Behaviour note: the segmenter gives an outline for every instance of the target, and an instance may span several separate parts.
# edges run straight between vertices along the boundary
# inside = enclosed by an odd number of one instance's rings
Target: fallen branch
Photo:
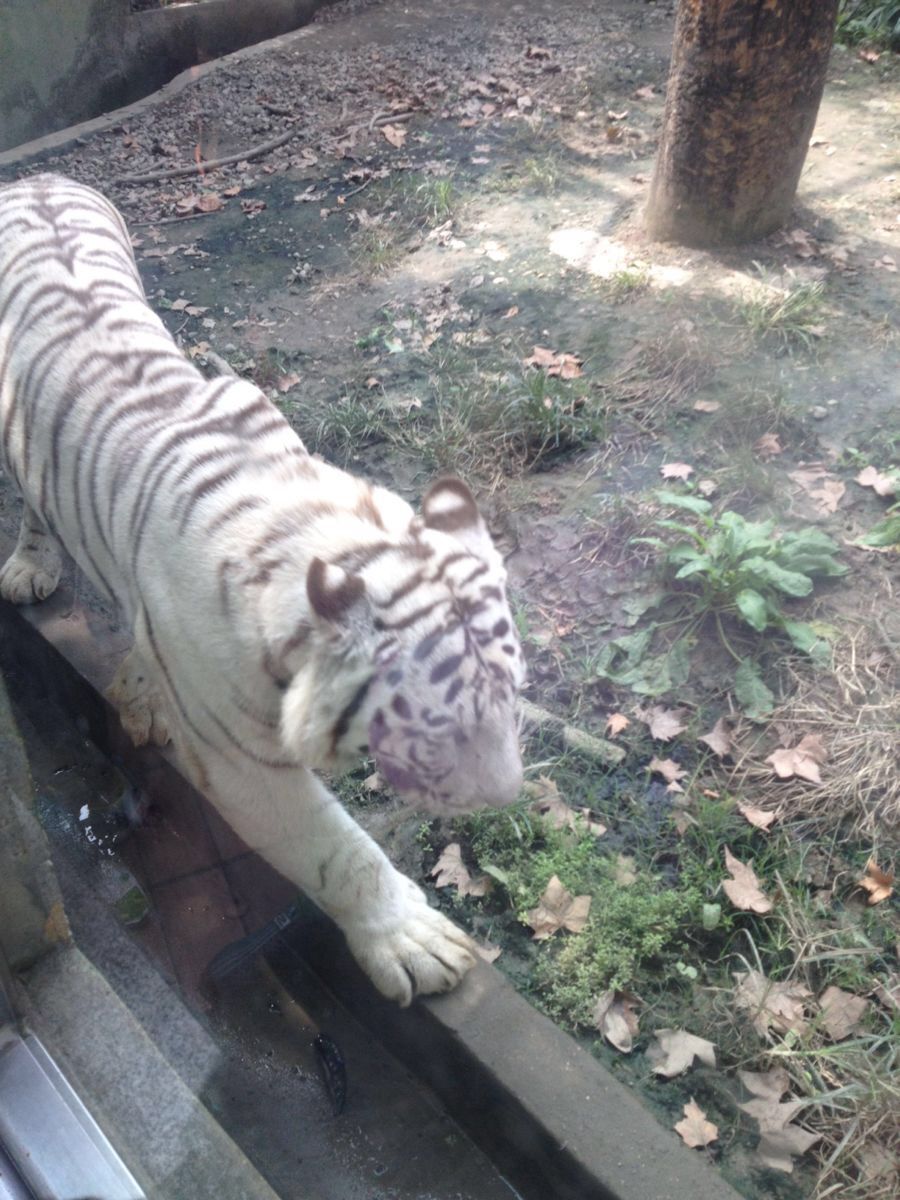
[[[624,748],[570,725],[554,714],[526,700],[519,700],[519,710],[527,726],[547,730],[559,736],[565,745],[587,756],[612,766],[620,765],[626,754]]]
[[[259,157],[280,146],[299,135],[301,131],[297,126],[273,139],[242,152],[211,161],[194,163],[189,166],[174,167],[141,175],[119,176],[113,181],[120,184],[143,184],[195,174],[203,174],[234,163]]]

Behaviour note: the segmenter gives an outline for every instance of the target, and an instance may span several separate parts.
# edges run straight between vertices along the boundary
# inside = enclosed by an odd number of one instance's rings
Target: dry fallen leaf
[[[682,1073],[692,1067],[695,1057],[707,1066],[715,1068],[716,1064],[715,1048],[713,1043],[682,1030],[662,1029],[655,1032],[656,1041],[647,1048],[646,1056],[650,1062],[654,1063],[653,1072],[666,1078],[671,1078]]]
[[[873,488],[878,495],[883,497],[893,495],[900,487],[900,478],[895,474],[888,475],[878,471],[874,466],[867,466],[855,477],[855,481],[863,486]]]
[[[654,756],[651,760],[648,766],[648,770],[652,773],[658,773],[670,784],[675,784],[679,780],[687,775],[687,771],[682,768],[672,759],[660,759]]]
[[[507,311],[502,314],[502,319],[510,319],[518,315],[519,311],[519,306],[513,304]]]
[[[646,85],[636,89],[633,95],[636,98],[649,99],[655,97],[655,91],[653,85]]]
[[[821,1023],[833,1041],[841,1041],[856,1031],[858,1025],[869,1006],[868,1001],[861,997],[845,991],[832,985],[823,992],[819,999],[821,1010]]]
[[[686,480],[694,472],[694,468],[688,464],[675,462],[664,464],[660,467],[660,472],[663,478]]]
[[[782,454],[784,449],[780,442],[778,435],[772,432],[767,432],[760,437],[754,444],[754,449],[758,457],[764,459],[768,459]]]
[[[460,896],[484,896],[490,888],[491,880],[485,874],[473,880],[462,860],[460,843],[450,843],[444,850],[430,873],[436,880],[435,886],[439,888],[455,885]]]
[[[725,866],[734,879],[723,881],[722,887],[729,899],[735,907],[743,911],[750,911],[763,914],[772,910],[772,903],[761,890],[758,879],[753,869],[737,860],[726,846],[725,851]]]
[[[694,411],[705,413],[712,413],[718,411],[721,406],[721,402],[702,398],[695,401],[692,407]]]
[[[879,980],[873,985],[872,992],[885,1008],[900,1013],[900,975],[894,974],[884,983]]]
[[[655,705],[647,710],[639,710],[637,714],[639,719],[647,724],[652,737],[662,741],[667,741],[683,731],[685,727],[681,720],[685,710],[681,709],[670,710],[659,705]]]
[[[765,1037],[771,1028],[780,1033],[793,1032],[801,1035],[807,1027],[805,1011],[812,994],[802,985],[790,981],[776,982],[769,980],[759,971],[751,969],[746,972],[738,972],[733,975],[736,981],[734,996],[736,1006],[752,1013],[752,1024],[761,1037]]]
[[[859,881],[859,885],[869,893],[868,904],[875,905],[887,899],[893,892],[894,873],[882,871],[875,862],[874,858],[870,858],[867,864],[865,876]]]
[[[838,505],[846,490],[846,486],[842,481],[829,476],[824,467],[812,465],[789,472],[789,477],[803,489],[813,502],[817,511],[822,514],[833,514],[837,509]]]
[[[279,393],[284,393],[290,390],[301,382],[301,377],[297,372],[293,372],[279,376],[276,380],[276,386]]]
[[[488,940],[481,941],[475,940],[473,942],[476,954],[485,961],[492,964],[501,955],[502,951],[500,946],[492,943]]]
[[[783,1068],[775,1068],[765,1073],[738,1071],[741,1082],[755,1096],[753,1100],[739,1105],[740,1109],[758,1122],[761,1138],[756,1153],[767,1166],[790,1173],[793,1168],[793,1157],[803,1154],[818,1138],[797,1126],[788,1123],[804,1107],[803,1100],[794,1100],[781,1103],[780,1098],[790,1085],[790,1080]]]
[[[523,787],[523,792],[533,799],[531,810],[544,818],[555,828],[567,828],[576,830],[586,828],[596,836],[601,836],[607,832],[607,827],[594,819],[589,808],[583,807],[576,810],[567,804],[559,792],[556,783],[544,774],[535,781],[527,781]]]
[[[763,1133],[757,1148],[756,1154],[762,1166],[788,1173],[793,1173],[793,1158],[801,1156],[819,1140],[821,1135],[813,1134],[795,1125],[787,1124],[782,1129]]]
[[[818,766],[827,760],[828,753],[822,743],[820,736],[815,734],[807,734],[794,748],[780,748],[764,759],[771,764],[777,776],[783,779],[796,776],[817,784],[822,782]]]
[[[629,1053],[633,1047],[633,1040],[639,1031],[639,1023],[635,1008],[637,1001],[635,997],[629,993],[610,990],[601,994],[596,1003],[593,1015],[593,1021],[596,1027],[614,1047],[624,1053]]]
[[[776,812],[769,812],[740,802],[737,807],[742,816],[752,825],[759,829],[766,830],[773,824],[777,816]]]
[[[580,365],[582,361],[579,357],[569,353],[552,351],[547,348],[535,345],[531,356],[524,360],[525,365],[543,368],[549,376],[557,376],[565,380],[577,378],[583,374]]]
[[[732,745],[729,727],[724,717],[720,717],[708,734],[700,736],[698,740],[706,744],[719,758],[731,754]]]
[[[527,922],[533,930],[533,940],[542,940],[563,929],[578,933],[584,929],[589,913],[592,897],[587,895],[575,897],[565,889],[558,877],[554,875],[550,880],[536,907],[527,914]]]
[[[708,1120],[704,1111],[692,1099],[684,1105],[684,1118],[675,1124],[674,1128],[679,1134],[686,1145],[692,1148],[703,1148],[718,1138],[718,1127]]]
[[[637,880],[637,874],[635,870],[635,859],[631,856],[619,853],[617,856],[612,870],[614,881],[622,887],[628,887],[634,884]]]
[[[605,727],[606,732],[612,737],[616,736],[631,724],[629,718],[620,713],[613,713],[607,719]]]
[[[407,134],[406,128],[401,125],[387,124],[381,128],[382,135],[389,143],[396,148],[403,148]]]

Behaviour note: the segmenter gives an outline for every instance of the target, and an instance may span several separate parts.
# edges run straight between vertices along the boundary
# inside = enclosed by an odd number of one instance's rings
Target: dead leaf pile
[[[761,1136],[756,1153],[762,1165],[787,1173],[793,1172],[793,1159],[803,1154],[819,1140],[819,1136],[789,1122],[803,1106],[803,1100],[781,1101],[781,1096],[790,1088],[788,1073],[781,1068],[775,1068],[765,1073],[738,1071],[741,1081],[754,1098],[740,1105],[740,1109],[757,1121]]]
[[[586,924],[591,904],[591,896],[585,895],[575,897],[563,885],[555,874],[550,880],[536,907],[527,913],[527,923],[533,929],[533,940],[544,940],[563,928],[576,933],[582,931]]]
[[[762,915],[772,910],[772,902],[763,893],[756,875],[752,868],[742,863],[731,854],[730,850],[725,847],[725,867],[734,878],[723,881],[722,887],[729,899],[735,907],[743,911],[751,911]]]

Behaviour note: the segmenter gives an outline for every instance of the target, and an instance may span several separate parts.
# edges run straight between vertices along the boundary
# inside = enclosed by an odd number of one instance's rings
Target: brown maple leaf
[[[398,149],[403,148],[407,135],[407,129],[401,125],[385,124],[381,129],[382,134],[387,141],[393,146]]]
[[[731,754],[732,744],[729,726],[724,717],[720,717],[709,733],[701,736],[698,740],[706,744],[717,756],[722,757]]]
[[[895,473],[889,475],[879,472],[874,466],[867,466],[855,477],[855,481],[863,486],[870,487],[881,497],[892,495],[900,489],[900,477]]]
[[[742,816],[752,825],[759,829],[766,830],[773,824],[777,817],[776,812],[769,812],[740,802],[737,807]]]
[[[673,759],[660,759],[654,755],[647,768],[652,773],[656,773],[662,776],[668,784],[677,786],[677,781],[686,776],[688,772],[682,768]]]
[[[491,943],[488,939],[482,942],[473,939],[473,943],[476,954],[485,961],[492,964],[499,957],[502,952],[502,948],[498,945]]]
[[[601,993],[596,1002],[592,1018],[595,1026],[614,1047],[624,1053],[630,1053],[633,1047],[633,1040],[639,1031],[639,1022],[635,1007],[638,999],[630,993],[611,990]]]
[[[667,741],[683,731],[685,727],[681,720],[685,710],[680,708],[672,710],[659,705],[655,705],[647,710],[638,710],[637,717],[648,726],[651,736],[658,740]]]
[[[574,896],[566,889],[555,874],[550,880],[536,907],[527,914],[527,922],[533,930],[533,940],[544,940],[562,928],[577,933],[584,929],[589,913],[592,899],[590,895]]]
[[[614,737],[627,728],[630,723],[630,719],[620,713],[613,713],[607,719],[605,729],[609,736]]]
[[[594,819],[589,807],[582,807],[576,810],[567,804],[561,795],[554,780],[542,774],[536,781],[527,781],[523,787],[523,792],[534,799],[530,809],[547,820],[553,828],[568,828],[574,830],[587,829],[598,837],[607,832],[607,827]]]
[[[807,734],[794,748],[780,748],[764,759],[771,764],[777,776],[783,779],[796,776],[818,784],[822,782],[818,766],[827,760],[828,754],[818,734]]]
[[[805,1012],[812,995],[803,985],[789,981],[776,982],[768,979],[760,972],[752,968],[745,972],[737,972],[733,975],[736,981],[734,996],[736,1007],[752,1012],[752,1025],[762,1038],[766,1036],[770,1028],[779,1033],[792,1032],[799,1035],[805,1032],[807,1026]]]
[[[686,481],[690,475],[694,473],[694,468],[688,464],[677,462],[663,464],[660,468],[661,475],[666,479],[678,479]]]
[[[758,879],[753,869],[737,860],[726,846],[725,851],[725,867],[734,879],[723,881],[722,887],[729,899],[735,907],[743,911],[751,911],[761,914],[771,911],[772,903],[761,890]]]
[[[473,879],[462,861],[461,848],[459,843],[452,843],[447,845],[430,873],[436,880],[435,886],[439,888],[455,885],[460,896],[484,896],[491,887],[491,879],[485,875]]]
[[[823,514],[833,514],[837,509],[838,505],[846,490],[846,486],[842,481],[829,476],[825,468],[819,465],[809,465],[789,473],[789,477],[805,491],[812,501],[817,511]]]
[[[653,1072],[666,1078],[671,1078],[684,1072],[693,1066],[695,1058],[707,1066],[714,1068],[717,1064],[714,1044],[684,1030],[661,1029],[655,1032],[656,1041],[649,1046],[646,1053],[647,1059],[654,1064]]]
[[[880,903],[889,897],[893,892],[894,873],[881,870],[873,858],[870,858],[867,863],[865,875],[859,882],[859,886],[866,890],[869,894],[867,904],[872,905]]]
[[[765,460],[782,454],[784,449],[780,442],[778,435],[772,432],[767,432],[760,437],[754,444],[754,450],[759,457]]]
[[[819,999],[821,1010],[821,1023],[832,1040],[839,1041],[853,1034],[869,1007],[869,1002],[862,997],[852,994],[832,985],[823,992]]]
[[[686,1145],[692,1148],[703,1148],[718,1138],[718,1127],[708,1120],[704,1112],[691,1097],[689,1102],[684,1105],[684,1118],[675,1124],[674,1128],[679,1134]]]

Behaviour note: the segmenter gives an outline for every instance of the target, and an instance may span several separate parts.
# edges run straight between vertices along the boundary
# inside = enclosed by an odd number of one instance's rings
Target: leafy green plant
[[[841,40],[852,44],[863,40],[875,42],[896,49],[900,48],[900,0],[841,0],[837,21],[837,37]]]
[[[736,512],[726,511],[714,517],[710,503],[698,497],[661,490],[656,497],[667,506],[691,513],[693,523],[666,518],[655,521],[656,528],[679,537],[673,542],[657,536],[634,539],[659,551],[666,580],[687,602],[693,615],[714,614],[718,621],[723,614],[737,619],[757,632],[774,630],[785,634],[796,648],[819,660],[827,657],[827,645],[811,624],[793,619],[782,610],[784,600],[809,596],[816,578],[842,576],[848,569],[836,560],[837,544],[823,532],[812,527],[776,534],[774,521],[750,522]]]
[[[865,535],[859,539],[859,544],[868,547],[880,548],[900,547],[900,500],[889,508],[885,516]]]

